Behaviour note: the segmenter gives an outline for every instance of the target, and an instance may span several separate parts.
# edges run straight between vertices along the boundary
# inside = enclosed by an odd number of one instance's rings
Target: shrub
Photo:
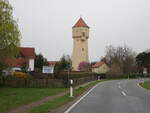
[[[89,72],[70,72],[68,76],[68,72],[62,72],[64,73],[60,73],[58,76],[58,79],[66,79],[70,78],[68,79],[78,78],[82,78],[91,76],[95,75],[95,73]]]
[[[130,79],[131,78],[135,78],[144,77],[144,75],[143,74],[133,73],[128,75]]]
[[[90,71],[90,64],[87,62],[81,62],[78,66],[78,70],[83,71]]]
[[[14,77],[21,78],[27,78],[28,75],[26,73],[20,72],[14,72],[13,75]]]

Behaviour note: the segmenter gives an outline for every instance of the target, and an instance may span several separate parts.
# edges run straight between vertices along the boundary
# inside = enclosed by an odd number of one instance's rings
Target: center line
[[[119,85],[120,85],[120,82],[116,83]]]
[[[126,93],[123,91],[121,92],[123,96],[126,96]]]

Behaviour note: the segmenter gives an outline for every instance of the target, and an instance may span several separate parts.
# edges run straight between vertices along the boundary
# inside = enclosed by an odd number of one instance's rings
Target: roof
[[[6,60],[6,64],[13,67],[20,67],[24,65],[25,63],[26,65],[26,62],[24,58],[18,58],[16,59],[8,59]]]
[[[33,48],[29,48],[21,47],[20,50],[21,55],[23,55],[23,57],[28,58],[35,58],[35,49]]]
[[[20,67],[27,63],[29,61],[25,59],[34,58],[35,58],[35,49],[33,48],[26,48],[28,47],[24,48],[26,47],[21,47],[20,49],[20,53],[21,57],[12,59],[6,59],[6,61],[5,61],[7,65],[14,67]]]
[[[98,62],[91,67],[94,68],[100,67],[106,63],[104,62]]]
[[[58,61],[48,61],[48,65],[50,66],[54,66]]]
[[[90,28],[88,26],[81,17],[80,18],[73,27],[87,27]]]

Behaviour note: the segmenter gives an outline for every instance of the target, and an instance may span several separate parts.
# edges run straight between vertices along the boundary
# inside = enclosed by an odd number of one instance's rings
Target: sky
[[[66,54],[72,55],[73,44],[72,33],[72,27],[77,21],[81,16],[90,28],[89,47],[89,53],[90,61],[96,61],[100,59],[100,57],[105,55],[105,50],[108,45],[118,46],[122,46],[125,44],[132,48],[132,49],[138,53],[146,50],[150,48],[150,0],[9,0],[10,4],[13,6],[14,10],[13,14],[15,19],[17,20],[22,37],[21,38],[21,46],[26,47],[35,47],[37,54],[41,53],[50,61],[59,60],[63,54],[68,55]]]

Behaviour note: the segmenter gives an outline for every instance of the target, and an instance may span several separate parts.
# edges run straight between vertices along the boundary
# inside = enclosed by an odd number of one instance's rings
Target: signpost
[[[143,68],[143,72],[144,78],[146,78],[147,72],[147,68]],[[144,84],[144,79],[143,82]]]
[[[144,67],[143,72],[144,75],[147,74],[147,68],[145,68]]]
[[[73,80],[70,80],[70,97],[73,97]]]

